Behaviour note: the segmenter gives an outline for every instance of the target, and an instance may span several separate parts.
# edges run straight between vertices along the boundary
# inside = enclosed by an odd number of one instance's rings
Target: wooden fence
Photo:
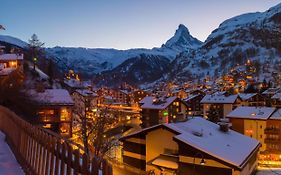
[[[94,161],[90,160],[88,155],[80,153],[79,149],[72,149],[76,146],[60,137],[50,133],[39,127],[34,126],[17,116],[17,115],[6,108],[0,106],[0,130],[4,132],[6,136],[6,139],[15,156],[21,165],[26,174],[35,175],[81,175],[79,174],[88,175],[96,175],[97,171],[97,166]],[[111,175],[112,171],[111,166],[104,160],[102,171],[104,175]]]

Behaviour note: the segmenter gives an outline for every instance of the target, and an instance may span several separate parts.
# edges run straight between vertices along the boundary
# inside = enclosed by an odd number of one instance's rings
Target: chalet
[[[267,121],[265,130],[264,131],[266,136],[265,138],[266,150],[261,157],[262,160],[268,160],[268,157],[271,161],[278,162],[279,165],[281,161],[281,144],[280,146],[281,138],[281,109],[277,109],[271,116]]]
[[[145,97],[149,95],[150,94],[146,91],[140,90],[135,90],[132,94],[133,98],[133,102],[135,103],[139,103],[139,101],[140,101]]]
[[[142,125],[143,127],[147,127],[155,125],[162,123],[167,123],[174,122],[176,121],[185,119],[186,115],[186,105],[183,101],[176,97],[156,97],[148,96],[146,97],[140,101],[141,109],[142,109],[141,114]]]
[[[240,105],[241,99],[238,95],[230,95],[223,93],[213,93],[215,94],[207,95],[201,100],[201,104],[203,104],[203,115],[206,119],[207,118],[210,110],[216,110],[218,114],[219,117],[221,117],[225,118],[227,114]]]
[[[130,104],[131,98],[131,92],[127,90],[118,90],[120,89],[113,91],[113,98],[114,98],[116,102],[126,104]]]
[[[180,89],[176,88],[178,89],[173,89],[170,93],[171,96],[175,96],[181,99],[186,98],[187,98],[188,95],[186,91],[182,89]]]
[[[188,98],[184,99],[185,102],[187,106],[187,115],[192,116],[190,115],[202,116],[203,114],[203,107],[201,103],[200,103],[204,96],[205,95],[200,94],[196,94],[194,95],[190,95]]]
[[[277,93],[271,97],[271,104],[274,108],[275,107],[281,108],[281,92],[279,93]]]
[[[262,93],[262,95],[263,95],[267,98],[271,98],[273,96],[277,93],[281,93],[281,87],[276,87],[274,88],[269,88]]]
[[[153,171],[155,175],[165,174],[168,175],[172,175],[176,174],[181,175],[186,175],[190,174],[195,175],[250,175],[254,174],[257,166],[257,153],[260,146],[258,141],[231,130],[225,129],[224,125],[218,125],[199,117],[190,118],[183,122],[165,124],[161,124],[144,129],[140,131],[121,138],[120,140],[123,144],[123,150],[122,154],[123,162],[126,164],[147,172],[148,174]]]
[[[6,76],[8,75],[12,72],[17,69],[23,70],[23,54],[3,54],[1,55],[0,56],[0,76]]]
[[[92,114],[94,109],[97,107],[98,99],[98,95],[92,91],[91,91],[87,89],[79,89],[75,91],[71,95],[75,105],[74,104],[75,112],[81,113],[86,111],[90,114]],[[79,118],[77,115],[75,118]]]
[[[91,90],[92,89],[91,82],[85,81],[81,81],[80,79],[76,79],[73,78],[69,79],[64,79],[63,83],[62,81],[63,88],[67,89],[69,92],[73,93],[75,90],[80,89],[87,89]]]
[[[241,105],[244,106],[265,106],[266,102],[264,97],[260,94],[256,93],[242,93],[238,94],[241,99]]]
[[[248,107],[242,106],[237,108],[228,114],[227,116],[232,124],[232,129],[243,134],[258,140],[261,142],[262,146],[259,151],[264,151],[266,150],[266,146],[264,141],[265,139],[265,134],[264,129],[265,131],[267,121],[271,115],[272,115],[275,110],[275,108],[267,107]]]
[[[71,137],[72,135],[72,108],[74,104],[74,103],[70,95],[67,90],[61,89],[47,89],[42,91],[30,90],[28,91],[28,95],[30,96],[32,104],[35,106],[36,114],[36,118],[35,123],[43,127],[51,130],[65,137]]]

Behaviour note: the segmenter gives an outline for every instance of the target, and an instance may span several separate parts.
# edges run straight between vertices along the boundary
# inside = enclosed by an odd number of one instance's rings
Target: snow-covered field
[[[12,152],[9,147],[5,141],[5,136],[1,131],[0,133],[0,175],[24,175],[24,173],[14,156]]]
[[[259,168],[256,174],[257,175],[281,175],[281,168],[278,169],[274,168]]]

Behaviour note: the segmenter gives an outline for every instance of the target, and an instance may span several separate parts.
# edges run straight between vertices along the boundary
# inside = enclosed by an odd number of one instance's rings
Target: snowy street
[[[279,168],[280,169],[272,168],[268,169],[270,168],[258,168],[258,170],[256,174],[257,175],[281,175],[281,169]]]
[[[12,152],[9,147],[5,141],[5,136],[1,131],[0,133],[0,175],[23,175],[24,173],[14,156]]]

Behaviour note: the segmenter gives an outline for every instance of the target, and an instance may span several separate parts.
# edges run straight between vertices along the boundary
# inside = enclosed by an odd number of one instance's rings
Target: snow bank
[[[5,141],[5,136],[1,131],[0,134],[0,174],[3,175],[24,175],[24,173],[14,156],[12,152],[9,147]]]

